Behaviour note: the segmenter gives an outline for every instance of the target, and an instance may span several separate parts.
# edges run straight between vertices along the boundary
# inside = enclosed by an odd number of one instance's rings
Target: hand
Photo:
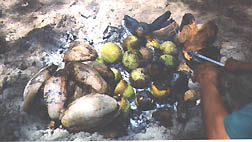
[[[199,82],[200,83],[206,82],[210,82],[214,81],[216,83],[218,75],[218,70],[214,64],[209,62],[207,62],[202,64],[201,64],[197,66],[196,67],[195,72],[194,70],[194,75],[192,80],[195,81]]]

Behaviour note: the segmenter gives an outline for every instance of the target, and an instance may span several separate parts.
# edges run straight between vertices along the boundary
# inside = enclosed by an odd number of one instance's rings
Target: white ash
[[[118,63],[118,64],[111,65],[112,68],[114,68],[118,69],[121,73],[122,79],[129,83],[129,71],[128,73],[125,69],[124,71],[124,66],[123,68],[122,63]]]
[[[65,49],[60,49],[62,48],[59,49],[55,52],[50,53],[44,52],[42,54],[42,64],[45,65],[49,65],[53,64],[58,65],[58,66],[60,69],[64,68],[65,64],[63,61],[64,54],[63,53],[67,50]]]
[[[146,129],[146,131],[144,131],[136,133],[129,133],[129,135],[124,137],[119,138],[119,140],[163,140],[172,139],[174,138],[171,133],[172,132],[167,131],[167,128],[166,128],[162,126],[160,126],[156,124],[150,124]]]
[[[134,110],[132,110],[136,112],[133,115],[130,119],[130,123],[128,128],[129,132],[130,133],[134,133],[145,132],[146,130],[146,129],[151,121],[153,121],[152,114],[155,110],[145,111]]]

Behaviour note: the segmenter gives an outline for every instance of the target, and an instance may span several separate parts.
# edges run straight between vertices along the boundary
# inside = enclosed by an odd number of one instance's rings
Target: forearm
[[[226,63],[224,68],[228,70],[228,71],[232,71],[247,72],[252,72],[252,63],[244,62],[236,60],[232,58],[229,58]]]
[[[241,63],[240,67],[236,70],[240,71],[238,70],[243,71],[252,72],[252,64],[250,63]]]
[[[203,111],[203,115],[205,122],[207,133],[209,139],[228,139],[229,137],[226,132],[224,125],[224,118],[227,113],[227,112],[220,99],[219,93],[217,89],[217,85],[216,80],[212,79],[213,80],[202,80],[200,81],[202,106]]]

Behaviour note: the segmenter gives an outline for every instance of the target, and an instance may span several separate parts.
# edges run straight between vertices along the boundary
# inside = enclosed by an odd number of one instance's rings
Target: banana
[[[93,68],[88,65],[78,62],[71,62],[66,65],[66,66],[68,73],[77,81],[84,84],[84,85],[88,85],[92,87],[94,89],[99,93],[104,93],[108,90],[108,86],[107,83],[98,72]]]
[[[67,99],[66,80],[66,76],[60,71],[64,71],[63,70],[59,70],[56,74],[52,76],[45,82],[44,91],[44,99],[46,100],[48,111],[49,117],[53,120],[59,120],[59,117],[61,113],[64,109],[64,106]]]

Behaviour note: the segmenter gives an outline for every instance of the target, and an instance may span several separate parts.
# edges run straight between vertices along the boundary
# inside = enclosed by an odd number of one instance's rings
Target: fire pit
[[[136,43],[125,43],[129,41],[132,42],[132,36],[123,26],[115,27],[108,26],[104,32],[103,41],[96,43],[92,40],[84,39],[73,33],[69,32],[65,33],[62,40],[64,40],[65,44],[61,45],[60,48],[49,56],[45,53],[42,61],[44,65],[55,64],[59,66],[59,69],[63,69],[67,68],[72,69],[80,65],[74,64],[69,68],[62,61],[64,54],[66,57],[66,51],[70,50],[69,47],[73,48],[80,45],[70,44],[77,41],[84,42],[94,47],[97,52],[99,57],[89,58],[84,60],[96,60],[103,63],[107,68],[112,69],[119,70],[124,82],[133,89],[133,94],[127,97],[124,92],[114,90],[118,82],[108,83],[108,88],[112,89],[112,91],[100,91],[100,93],[105,93],[114,98],[120,103],[126,96],[126,100],[129,104],[126,110],[122,110],[127,112],[123,117],[118,119],[107,127],[101,129],[96,127],[94,130],[104,134],[105,137],[111,137],[116,138],[124,136],[125,134],[145,132],[147,128],[154,123],[166,127],[174,127],[175,123],[186,123],[191,115],[186,111],[192,107],[198,105],[198,98],[194,90],[189,90],[195,87],[190,86],[189,81],[192,71],[186,64],[182,54],[180,45],[176,40],[176,35],[177,29],[173,26],[177,24],[173,20],[171,24],[173,30],[168,30],[168,41],[153,38],[149,39],[143,39],[140,37],[133,37],[133,39],[136,38]],[[105,44],[111,42],[119,47],[119,51],[123,53],[123,57],[118,56],[119,60],[115,62],[103,61],[105,58],[101,51],[104,45]],[[67,103],[63,106],[69,107],[69,96],[65,102]],[[111,136],[108,132],[114,133],[119,130],[121,131]],[[76,130],[74,129],[70,128],[65,127],[70,130]],[[157,30],[154,34],[158,35]],[[99,92],[96,88],[95,92]],[[49,127],[57,127],[57,125]],[[88,83],[89,87],[92,84]],[[174,113],[177,116],[174,118]],[[111,57],[117,56],[116,54]],[[116,51],[114,49],[110,51]],[[73,94],[67,94],[71,96]]]
[[[190,107],[183,106],[180,102],[175,102],[173,107],[143,111],[132,105],[131,107],[136,110],[130,118],[137,118],[141,113],[150,112],[151,119],[147,121],[147,125],[143,125],[143,129],[139,128],[137,133],[130,129],[130,125],[126,125],[123,130],[128,132],[117,138],[113,137],[114,133],[110,130],[110,136],[106,136],[97,131],[91,132],[82,131],[78,132],[72,132],[64,128],[57,127],[54,129],[48,129],[47,127],[50,120],[47,113],[45,116],[34,114],[27,114],[22,110],[24,100],[22,94],[26,84],[33,74],[42,68],[53,63],[60,66],[59,68],[64,68],[63,55],[68,48],[70,43],[76,40],[83,41],[95,47],[100,55],[100,47],[106,42],[113,42],[120,46],[123,41],[129,34],[122,25],[121,21],[125,14],[136,19],[139,22],[147,22],[148,25],[156,18],[167,10],[170,10],[175,21],[179,23],[186,11],[196,15],[197,26],[200,26],[210,20],[214,20],[218,26],[219,30],[215,44],[221,51],[222,59],[232,57],[238,60],[251,62],[251,29],[250,4],[249,0],[241,1],[215,1],[176,1],[172,0],[164,1],[158,1],[151,0],[146,3],[138,0],[129,2],[112,0],[110,1],[96,1],[92,0],[84,1],[50,1],[46,0],[34,1],[27,0],[23,1],[12,0],[14,1],[2,1],[0,21],[1,38],[0,69],[0,114],[2,128],[0,132],[1,140],[6,141],[12,140],[53,141],[55,140],[64,141],[116,140],[159,140],[182,139],[206,139],[205,130],[201,112],[201,107],[188,104]],[[249,95],[251,91],[251,75],[224,73],[220,75],[220,90],[224,105],[231,111],[241,108],[244,104],[249,103]],[[199,98],[199,85],[192,83],[190,79],[188,84],[190,89],[196,90],[197,98]],[[123,75],[128,79],[130,74],[124,67],[116,64],[115,67],[121,69]],[[48,113],[45,104],[45,100],[33,106],[39,108],[39,110],[45,108],[45,112]],[[140,94],[134,94],[144,98],[150,94],[143,89],[139,89]],[[178,119],[179,110],[181,116],[187,115],[187,121]],[[107,127],[111,126],[119,123],[112,123]],[[114,37],[118,37],[116,43]],[[162,103],[155,101],[156,104]],[[130,83],[129,79],[126,83]],[[195,94],[191,92],[187,94]],[[180,105],[181,107],[174,107]]]

